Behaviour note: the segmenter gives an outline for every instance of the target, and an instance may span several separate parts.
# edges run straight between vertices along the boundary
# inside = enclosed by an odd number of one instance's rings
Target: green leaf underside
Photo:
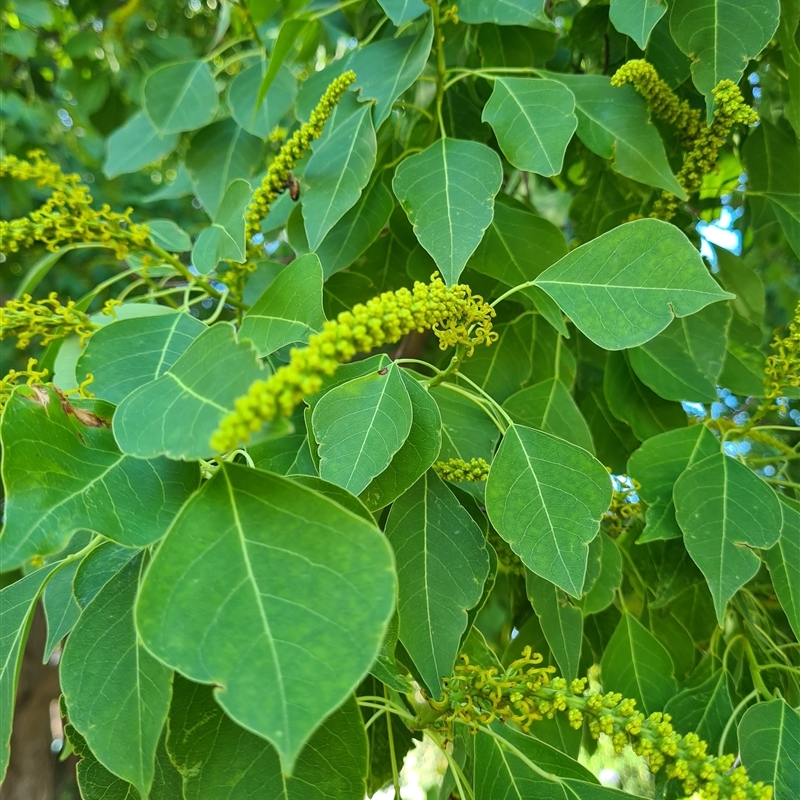
[[[364,800],[367,744],[361,715],[354,701],[349,699],[320,726],[300,753],[292,777],[283,776],[278,754],[268,742],[236,724],[215,702],[211,687],[193,683],[176,674],[173,703],[170,713],[167,749],[183,778],[183,795],[186,800],[249,800],[258,796],[275,800],[326,800],[333,797],[343,800]]]
[[[732,314],[729,303],[715,303],[683,319],[676,319],[656,337],[643,345],[629,351],[630,363],[639,378],[654,391],[665,399],[676,401],[715,402],[718,398],[716,387],[725,360],[727,341],[726,334]]]
[[[422,152],[406,158],[397,169],[393,182],[394,192],[412,223],[416,237],[433,258],[448,286],[455,283],[493,218],[494,200],[502,181],[501,163],[496,153],[482,143],[453,139],[438,140]]]
[[[203,458],[212,455],[210,439],[223,417],[231,411],[236,398],[246,393],[250,385],[262,376],[252,344],[248,340],[237,343],[234,328],[229,324],[217,324],[203,332],[162,376],[140,387],[124,399],[114,415],[113,428],[116,439],[123,451],[142,458],[164,453],[173,458]]]
[[[601,516],[609,506],[612,490],[607,471],[596,459],[583,449],[549,434],[514,424],[509,427],[493,462],[486,490],[487,511],[493,525],[531,571],[555,584],[574,597],[580,596],[586,570],[589,543],[598,533]]]
[[[172,134],[197,129],[212,121],[218,106],[217,94],[211,71],[207,62],[198,60],[168,64],[157,68],[146,76],[142,89],[144,110],[158,131],[164,134]]]
[[[611,0],[609,17],[612,23],[617,30],[631,37],[640,49],[645,49],[652,30],[667,11],[667,6],[665,0]]]
[[[675,42],[692,61],[692,75],[694,84],[702,94],[709,96],[713,88],[722,80],[728,79],[737,84],[750,58],[754,58],[768,43],[777,29],[780,12],[778,0],[749,0],[745,4],[732,0],[676,0],[671,6],[670,31]]]
[[[252,340],[261,356],[269,354],[288,344],[306,342],[311,334],[320,330],[325,321],[322,300],[323,274],[319,259],[315,254],[301,256],[281,272],[249,310],[243,319],[239,338]]]
[[[375,163],[377,148],[375,130],[373,126],[371,105],[359,105],[351,93],[343,98],[326,134],[315,146],[304,173],[303,214],[309,246],[313,251],[317,248],[331,229],[358,200],[372,172]]]
[[[92,374],[95,378],[91,385],[92,393],[98,398],[117,404],[143,384],[160,377],[207,327],[202,323],[187,313],[175,313],[149,317],[142,317],[120,320],[102,328],[92,336],[76,367],[76,375]]]
[[[439,409],[429,390],[421,385],[419,381],[404,371],[400,373],[411,402],[413,411],[411,426],[407,437],[400,449],[396,452],[387,468],[373,479],[360,495],[360,499],[373,511],[384,507],[399,497],[415,483],[431,466],[439,455],[442,445],[442,424]]]
[[[675,317],[686,317],[715,302],[733,297],[721,289],[708,272],[699,254],[683,233],[668,223],[653,219],[644,219],[624,224],[573,251],[540,275],[535,283],[548,293],[586,336],[606,350],[619,350],[644,344],[666,328]]]
[[[0,591],[0,782],[4,780],[9,762],[9,749],[19,673],[31,618],[37,601],[45,584],[58,565],[50,564],[20,579]]]
[[[108,427],[89,427],[66,413],[58,396],[48,389],[35,396],[31,390],[17,390],[7,405],[0,428],[3,442],[3,481],[6,488],[6,521],[0,539],[0,552],[5,570],[13,569],[32,557],[52,554],[61,550],[75,531],[84,529],[99,533],[123,545],[143,546],[159,539],[182,504],[197,486],[199,473],[194,465],[170,462],[165,459],[139,460],[120,452]],[[102,402],[90,404],[106,420],[112,409]]]
[[[669,654],[653,635],[634,617],[626,611],[621,619],[603,654],[601,662],[602,678],[604,690],[620,692],[625,697],[634,699],[646,715],[663,709],[666,703],[677,691],[673,664]]]
[[[619,87],[612,86],[608,77],[599,75],[569,75],[557,73],[541,72],[541,76],[563,83],[575,96],[579,137],[590,150],[606,159],[613,159],[614,169],[622,175],[667,191],[684,200],[686,195],[669,167],[662,139],[651,122],[645,101],[630,85]]]
[[[759,703],[746,711],[741,720],[738,731],[743,765],[747,768],[748,776],[754,781],[762,781],[774,787],[774,800],[791,800],[796,797],[798,782],[800,778],[800,715],[782,698],[765,703]]]
[[[433,697],[441,694],[441,679],[451,674],[467,622],[467,611],[477,604],[481,597],[489,566],[484,534],[448,488],[432,471],[428,471],[418,482],[393,504],[386,525],[386,535],[395,552],[399,590],[400,639],[420,672]]]
[[[581,652],[583,635],[583,617],[581,610],[572,605],[559,589],[555,585],[529,571],[526,583],[528,596],[538,618],[547,642],[559,668],[560,674],[569,681],[577,677]]]
[[[728,600],[758,571],[760,559],[750,548],[769,548],[777,543],[782,524],[781,509],[775,492],[746,466],[719,452],[692,465],[678,478],[673,491],[677,520],[683,532],[687,550],[707,580],[713,599],[718,621],[722,624]]]
[[[60,673],[62,690],[66,699],[70,721],[84,737],[95,756],[107,769],[135,786],[143,796],[147,795],[153,780],[155,752],[170,703],[172,672],[146,651],[139,642],[134,625],[133,608],[142,568],[142,559],[132,561],[107,583],[82,614],[65,647]]]
[[[641,485],[639,495],[647,505],[647,524],[639,542],[643,543],[657,539],[681,538],[682,533],[676,519],[673,497],[673,486],[684,470],[698,461],[719,452],[719,441],[705,426],[697,425],[666,432],[649,439],[629,458],[627,470]]]
[[[590,431],[582,415],[570,393],[561,381],[555,378],[550,378],[523,389],[510,397],[503,403],[503,407],[515,421],[528,427],[539,429],[572,443],[592,453],[594,449]]]
[[[413,413],[411,401],[398,366],[392,364],[386,368],[341,384],[324,395],[314,408],[312,419],[314,434],[319,447],[321,477],[341,486],[354,494],[360,494],[374,478],[388,467],[393,457],[404,443],[410,431]]]
[[[320,722],[345,699],[369,668],[378,653],[396,594],[390,547],[378,529],[328,499],[285,478],[235,465],[225,465],[182,510],[148,570],[137,604],[137,626],[149,651],[196,681],[218,684],[216,699],[238,723],[268,739],[280,753],[285,771],[291,772],[298,753]]]
[[[563,84],[545,79],[515,78],[496,78],[491,98],[484,108],[482,119],[490,124],[495,131],[501,148],[511,164],[518,168],[546,176],[558,175],[562,170],[565,151],[577,127],[577,119],[574,114],[575,98]]]

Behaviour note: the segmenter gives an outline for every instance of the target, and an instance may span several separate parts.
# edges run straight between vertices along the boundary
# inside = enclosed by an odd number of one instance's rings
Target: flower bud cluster
[[[473,296],[469,286],[457,284],[449,287],[434,273],[429,284],[416,282],[412,290],[405,288],[387,292],[338,315],[336,320],[326,322],[321,332],[310,337],[308,347],[291,350],[289,364],[278,369],[269,379],[256,381],[245,395],[236,401],[235,410],[223,420],[212,441],[213,448],[220,452],[234,449],[239,442],[246,441],[267,422],[279,416],[289,416],[302,399],[319,391],[324,377],[333,375],[339,364],[350,361],[356,354],[399,341],[405,334],[431,329],[439,339],[441,349],[458,344],[466,345],[468,355],[480,344],[490,344],[497,339],[491,321],[496,312],[479,296]]]
[[[713,90],[716,108],[711,126],[703,126],[692,147],[685,157],[682,168],[676,177],[688,196],[694,193],[701,187],[705,175],[709,174],[716,168],[719,150],[725,143],[731,130],[735,124],[753,125],[759,120],[758,114],[746,104],[737,85],[729,80],[723,80]],[[677,211],[680,203],[679,199],[665,190],[653,206],[650,216],[666,220],[672,219]]]
[[[686,795],[703,800],[771,800],[772,788],[761,783],[751,783],[744,767],[734,767],[734,756],[715,757],[708,752],[708,744],[693,733],[682,735],[674,730],[668,714],[656,713],[646,716],[636,709],[636,701],[613,692],[602,694],[586,690],[587,680],[583,678],[569,682],[559,677],[551,677],[556,668],[540,666],[544,658],[526,646],[521,657],[502,671],[495,667],[486,668],[472,664],[465,655],[451,677],[443,682],[443,698],[439,701],[431,701],[431,706],[441,713],[439,724],[450,737],[453,723],[462,722],[474,730],[497,719],[513,722],[527,732],[535,722],[564,713],[573,728],[579,729],[587,721],[590,734],[597,739],[601,733],[610,737],[617,753],[630,745],[635,753],[646,758],[653,773],[664,768],[666,776],[679,780]]]
[[[246,213],[248,243],[260,231],[261,222],[267,214],[270,206],[285,189],[294,167],[311,145],[322,133],[325,124],[347,89],[356,79],[355,72],[348,71],[333,80],[312,112],[308,121],[301,126],[282,147],[271,164],[260,186],[255,192]]]
[[[459,458],[452,458],[445,461],[436,461],[432,467],[441,479],[454,481],[483,482],[488,479],[490,466],[483,458],[473,458],[468,462]]]
[[[65,305],[61,305],[56,293],[52,292],[45,300],[33,301],[29,294],[23,295],[22,299],[11,299],[0,310],[0,341],[9,335],[18,337],[17,348],[25,349],[34,337],[42,336],[41,345],[46,345],[52,341],[72,333],[78,335],[82,347],[98,326],[92,322],[86,314],[75,307],[75,302],[71,300]]]
[[[800,388],[800,302],[795,308],[794,319],[790,322],[788,335],[784,337],[776,337],[771,346],[776,352],[767,357],[765,370],[766,378],[766,399],[774,400],[787,388]]]
[[[659,76],[654,67],[643,59],[636,59],[628,62],[619,68],[611,80],[611,84],[618,87],[630,82],[639,94],[644,98],[655,117],[675,127],[681,136],[685,148],[691,148],[700,132],[703,125],[700,110],[692,108],[686,100],[681,100]]]
[[[51,196],[38,208],[25,217],[0,222],[0,252],[17,252],[36,243],[43,243],[49,251],[56,251],[66,245],[74,243],[96,243],[114,250],[117,259],[123,259],[130,250],[144,247],[148,241],[148,230],[146,226],[130,222],[131,208],[122,213],[113,212],[106,203],[98,209],[92,206],[93,199],[87,186],[81,184],[79,174],[63,174],[61,167],[45,158],[43,151],[37,150],[28,153],[29,162],[10,155],[0,159],[0,177],[7,176],[20,181],[33,180],[39,188],[53,189]]]
[[[40,371],[36,370],[37,360],[33,358],[29,359],[25,370],[12,370],[0,380],[0,414],[9,400],[15,386],[19,384],[21,380],[25,380],[26,385],[42,385],[49,371],[46,369]]]

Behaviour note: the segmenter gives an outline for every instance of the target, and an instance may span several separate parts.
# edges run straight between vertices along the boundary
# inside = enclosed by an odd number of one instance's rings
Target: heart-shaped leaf
[[[142,86],[143,106],[145,112],[160,134],[172,134],[198,129],[212,121],[216,113],[218,102],[216,89],[210,67],[205,60],[178,62],[161,66],[146,75]]]

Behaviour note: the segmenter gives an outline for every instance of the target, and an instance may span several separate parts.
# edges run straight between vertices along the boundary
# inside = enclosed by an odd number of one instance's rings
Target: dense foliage
[[[19,667],[34,609],[42,601],[49,625],[45,659],[60,653],[61,708],[83,798],[358,800],[399,783],[404,756],[423,738],[440,748],[448,765],[436,798],[610,800],[623,794],[602,784],[584,764],[598,745],[648,764],[655,798],[791,800],[800,786],[800,15],[799,0],[460,0],[267,0],[97,3],[92,0],[14,0],[3,5],[0,251],[3,280],[2,477],[5,495],[0,604],[0,769],[6,772]]]

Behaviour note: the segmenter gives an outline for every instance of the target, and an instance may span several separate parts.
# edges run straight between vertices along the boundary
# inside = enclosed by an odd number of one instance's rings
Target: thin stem
[[[726,740],[731,728],[735,723],[738,715],[743,708],[752,700],[758,696],[758,689],[754,689],[751,693],[746,696],[736,707],[733,711],[722,732],[718,749],[718,754],[721,758],[725,753],[725,746]]]
[[[388,738],[392,770],[392,774],[395,796],[396,800],[400,800],[400,791],[399,774],[397,764],[392,725],[391,715],[387,713],[386,717]],[[384,694],[386,694],[386,688],[384,685]]]
[[[385,709],[382,709],[375,712],[365,724],[365,730],[368,730],[370,726],[384,714],[387,713]]]
[[[434,118],[433,114],[429,111],[417,105],[403,101],[395,101],[394,106],[396,107],[407,108],[416,111],[421,114],[428,118],[431,122]]]
[[[455,352],[446,368],[427,381],[428,388],[432,388],[442,383],[449,376],[457,372],[460,367],[466,352],[466,346],[460,343],[456,348]]]
[[[531,280],[513,287],[501,295],[489,305],[494,308],[501,302],[517,292],[535,285],[535,280]]]
[[[460,766],[449,752],[441,736],[435,731],[429,729],[425,731],[428,736],[439,748],[444,754],[453,773],[453,777],[459,792],[459,796],[465,800],[468,797],[474,798],[474,792]]]
[[[375,26],[371,32],[359,42],[359,49],[363,48],[372,41],[383,26],[388,21],[388,17],[383,17]]]
[[[419,359],[409,358],[401,358],[394,360],[398,365],[407,364],[416,364],[424,366],[432,370],[437,374],[441,371],[438,368],[428,362]]]
[[[485,391],[477,384],[465,375],[460,372],[456,379],[464,381],[483,396],[492,407],[497,410],[509,426],[513,424],[513,421],[504,409]]]
[[[455,384],[449,383],[444,383],[441,387],[459,394],[467,398],[484,411],[501,433],[505,433],[506,429],[488,408],[483,400]]]
[[[233,64],[244,59],[252,57],[257,57],[262,58],[264,53],[260,50],[248,50],[234,54],[227,59],[225,59],[221,65],[215,69],[213,73],[214,77],[218,76]]]
[[[244,36],[235,37],[221,44],[205,57],[205,61],[212,61],[228,49],[238,44],[245,42],[250,41],[250,36],[242,35]]]
[[[764,478],[765,481],[770,484],[800,490],[800,483],[774,478]]]
[[[436,109],[441,138],[445,140],[446,136],[442,110],[444,95],[444,87],[446,71],[446,66],[444,50],[444,37],[441,31],[441,20],[438,0],[430,0],[429,4],[431,5],[434,30],[434,45],[436,49],[436,64],[437,68],[436,77]]]
[[[480,732],[488,734],[499,742],[502,748],[506,748],[518,758],[524,762],[528,767],[541,777],[551,782],[559,784],[563,784],[561,778],[544,770],[532,761],[520,750],[508,741],[487,727],[481,726]]]

